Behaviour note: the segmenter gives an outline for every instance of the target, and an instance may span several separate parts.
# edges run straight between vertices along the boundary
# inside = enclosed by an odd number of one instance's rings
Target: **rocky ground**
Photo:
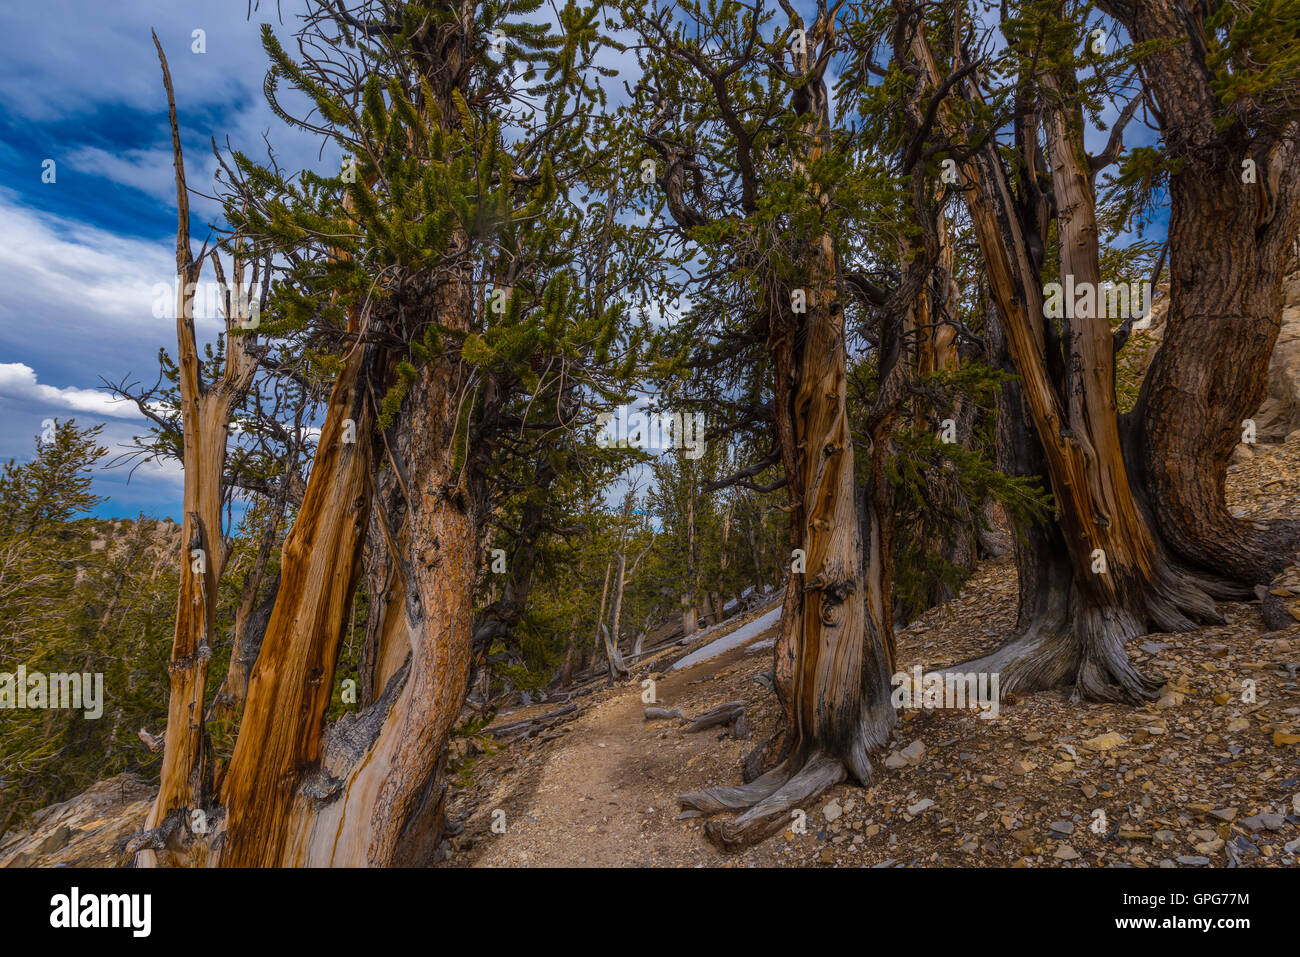
[[[678,793],[740,781],[739,759],[771,730],[775,702],[758,677],[771,666],[768,654],[741,648],[678,673],[660,670],[682,650],[675,647],[637,669],[637,679],[657,675],[657,705],[693,716],[726,701],[744,700],[753,737],[741,742],[722,729],[687,735],[681,721],[646,721],[638,679],[582,698],[578,716],[529,739],[469,759],[451,803],[451,817],[464,828],[445,845],[443,866],[651,865],[656,866],[1295,866],[1300,858],[1300,610],[1280,629],[1268,628],[1257,601],[1221,605],[1226,624],[1184,634],[1150,635],[1134,641],[1129,649],[1140,669],[1163,684],[1159,698],[1145,707],[1070,703],[1063,692],[1012,698],[993,719],[955,710],[905,710],[883,768],[870,788],[839,785],[807,808],[805,833],[790,831],[738,854],[721,854],[705,839],[699,819],[679,819]],[[1016,595],[1014,563],[1008,558],[985,562],[955,601],[929,612],[897,636],[900,669],[939,667],[989,650],[1013,627]],[[1300,515],[1300,436],[1298,432],[1286,444],[1257,445],[1229,470],[1229,503],[1244,518]],[[552,711],[555,703],[533,706],[532,715]],[[522,710],[498,720],[512,723],[527,715]]]
[[[157,789],[128,772],[102,781],[67,801],[43,809],[35,814],[26,827],[8,833],[0,844],[0,867],[42,866],[107,867],[116,866],[127,841],[141,829]]]
[[[958,710],[904,710],[885,762],[871,787],[839,785],[805,809],[806,824],[737,854],[722,854],[705,839],[699,818],[679,818],[679,793],[739,781],[741,756],[773,729],[775,702],[761,679],[772,664],[761,633],[752,642],[679,671],[668,670],[672,661],[726,632],[726,626],[688,646],[666,645],[636,667],[633,680],[561,701],[555,699],[497,716],[496,728],[575,705],[526,737],[504,746],[485,736],[457,740],[449,814],[452,832],[437,866],[1136,866],[1140,867],[1295,866],[1300,860],[1300,643],[1299,568],[1281,574],[1259,601],[1221,604],[1225,624],[1183,634],[1144,636],[1128,648],[1139,668],[1162,683],[1160,698],[1143,707],[1070,703],[1062,692],[1012,698],[994,719]],[[153,789],[123,774],[49,809],[0,842],[0,866],[113,866],[145,815]],[[899,669],[940,667],[987,651],[1013,628],[1016,596],[1014,563],[1009,557],[983,563],[957,599],[931,611],[897,635]],[[1228,475],[1229,505],[1248,519],[1300,515],[1300,438],[1299,431],[1282,444],[1259,444],[1238,456]],[[728,701],[743,701],[750,734],[741,741],[725,726],[691,734],[678,718],[646,720],[643,679],[654,678],[655,705],[694,716]],[[1266,623],[1261,610],[1270,607],[1286,616],[1280,629]],[[728,624],[737,627],[764,614],[762,607]]]

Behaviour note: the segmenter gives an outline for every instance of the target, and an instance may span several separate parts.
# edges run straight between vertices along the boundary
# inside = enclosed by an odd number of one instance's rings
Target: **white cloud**
[[[80,147],[69,153],[60,161],[60,165],[82,174],[102,177],[140,191],[174,209],[176,195],[174,177],[173,156],[169,142],[166,147],[110,152],[98,147]],[[209,151],[194,157],[192,149],[184,154],[187,179],[191,186],[191,212],[209,220],[219,219],[222,213],[221,205],[201,193],[209,191],[218,164]],[[194,237],[201,242],[202,234]]]
[[[175,320],[156,312],[174,313],[174,308],[155,310],[154,303],[159,285],[174,286],[176,279],[174,238],[149,241],[125,237],[89,225],[22,207],[11,192],[0,189],[0,219],[4,224],[0,253],[0,287],[7,291],[0,303],[0,336],[15,344],[21,339],[24,352],[38,353],[53,345],[52,335],[73,344],[100,370],[107,356],[139,351],[138,340],[144,340],[150,353],[161,344],[174,343]],[[196,315],[196,330],[202,339],[213,339],[223,324],[206,308]]]
[[[168,56],[182,112],[199,98],[209,103],[244,96],[260,85],[267,61],[256,36],[262,20],[278,21],[274,10],[264,10],[246,20],[244,4],[220,6],[208,0],[178,0],[162,5],[153,0],[121,0],[112,4],[88,5],[82,0],[47,0],[39,4],[4,4],[5,37],[1,38],[0,86],[6,93],[7,107],[17,114],[39,120],[60,117],[94,103],[113,102],[135,107],[154,107],[162,93],[161,75],[149,30],[155,28]],[[206,30],[206,54],[192,53],[192,34],[195,29]],[[286,23],[294,26],[297,3],[285,3]]]
[[[47,406],[102,416],[110,416],[120,418],[144,418],[134,403],[115,399],[103,391],[70,387],[57,387],[39,383],[34,369],[22,363],[0,363],[0,394],[14,399],[27,400]]]

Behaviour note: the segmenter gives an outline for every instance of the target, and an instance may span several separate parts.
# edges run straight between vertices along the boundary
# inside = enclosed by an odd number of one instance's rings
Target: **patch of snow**
[[[724,653],[753,639],[779,622],[781,613],[781,606],[777,606],[765,614],[725,635],[679,660],[671,670],[677,670],[695,665],[700,662]]]

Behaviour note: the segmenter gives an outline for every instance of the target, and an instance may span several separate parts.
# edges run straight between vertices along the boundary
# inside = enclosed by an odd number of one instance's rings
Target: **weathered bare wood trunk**
[[[295,862],[288,847],[291,816],[302,773],[320,763],[335,666],[360,569],[361,551],[369,514],[373,465],[373,417],[364,379],[376,359],[372,349],[356,347],[348,359],[331,394],[303,504],[283,547],[280,588],[258,659],[251,675],[243,719],[221,796],[228,815],[221,863],[234,866],[277,866]]]
[[[892,634],[880,632],[874,617],[885,611],[882,595],[868,593],[880,583],[878,565],[864,576],[863,546],[855,493],[853,444],[847,415],[846,338],[843,307],[837,295],[839,265],[832,235],[815,236],[803,261],[807,313],[790,313],[789,293],[778,285],[769,293],[784,311],[784,323],[774,316],[777,399],[790,398],[777,417],[789,416],[785,431],[794,455],[794,470],[787,473],[796,503],[792,516],[800,546],[806,550],[806,576],[791,575],[775,656],[777,679],[790,726],[786,760],[748,784],[682,795],[682,805],[707,813],[746,808],[734,821],[710,822],[705,832],[722,847],[738,847],[770,835],[788,822],[788,813],[849,775],[864,783],[872,777],[871,753],[885,744],[896,717],[889,699]],[[810,77],[794,94],[792,106],[801,126],[795,172],[805,172],[823,156],[829,125],[825,83],[809,51],[794,55],[796,71]],[[808,48],[833,43],[834,22],[823,14],[808,33]],[[829,201],[818,193],[815,202]]]
[[[238,329],[249,317],[243,265],[237,249],[233,270],[233,289],[225,284],[215,252],[212,261],[225,292],[226,356],[220,380],[202,384],[193,313],[195,293],[203,258],[195,259],[191,250],[188,195],[173,86],[165,55],[155,34],[154,39],[167,93],[177,197],[177,361],[183,435],[182,552],[177,610],[169,669],[170,692],[159,790],[145,827],[158,829],[174,811],[208,805],[211,794],[213,769],[210,744],[203,724],[209,662],[212,654],[218,587],[225,556],[221,520],[226,444],[231,413],[251,383],[256,363]],[[144,852],[141,864],[156,863],[151,852]]]
[[[408,597],[402,606],[404,627],[396,631],[407,650],[406,662],[388,681],[383,695],[372,708],[331,729],[319,780],[327,790],[323,795],[310,784],[299,791],[296,812],[302,822],[293,842],[293,862],[316,866],[386,866],[427,864],[440,838],[445,785],[443,774],[444,752],[468,689],[475,571],[481,555],[473,492],[459,466],[453,436],[459,372],[451,363],[436,363],[424,372],[408,398],[412,408],[429,414],[420,427],[412,430],[402,452],[412,478],[407,533],[412,546],[402,559]]]
[[[1072,570],[1069,590],[1050,606],[1068,608],[1066,617],[1038,620],[985,658],[955,666],[955,670],[1000,672],[1000,690],[1032,690],[1065,684],[1080,696],[1099,699],[1141,698],[1151,691],[1129,662],[1123,644],[1152,623],[1166,631],[1188,630],[1200,622],[1218,620],[1213,602],[1194,579],[1170,566],[1160,554],[1132,495],[1120,446],[1113,383],[1113,347],[1109,324],[1099,308],[1076,310],[1067,303],[1065,408],[1052,382],[1047,359],[1044,296],[996,147],[986,144],[961,162],[965,198],[977,235],[1008,349],[1021,378],[1023,397],[1041,442],[1055,499],[1061,539]],[[1061,276],[1100,290],[1094,192],[1083,146],[1080,109],[1067,107],[1057,78],[1046,74],[1043,85],[1056,92],[1056,107],[1048,111],[1047,136],[1059,220]],[[910,46],[934,88],[942,81],[922,32],[918,29]],[[1028,580],[1060,580],[1059,573],[1039,569]],[[978,97],[978,90],[967,80],[967,96]],[[1057,561],[1055,555],[1039,554],[1038,560]],[[957,135],[956,127],[947,119],[949,134]]]

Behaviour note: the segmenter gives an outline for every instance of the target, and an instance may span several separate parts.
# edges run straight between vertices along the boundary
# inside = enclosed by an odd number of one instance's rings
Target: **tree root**
[[[1094,643],[1082,640],[1068,621],[1055,626],[1041,622],[1006,642],[988,655],[934,670],[939,674],[960,673],[986,673],[998,676],[998,689],[1001,697],[1012,691],[1022,693],[1065,687],[1071,688],[1071,701],[1081,700],[1138,703],[1154,698],[1157,685],[1134,668],[1124,648],[1124,639],[1115,634]]]
[[[1058,601],[1039,606],[1046,609],[1026,627],[989,654],[936,670],[940,673],[997,673],[1000,695],[1015,691],[1023,693],[1063,687],[1071,688],[1071,700],[1139,703],[1156,698],[1157,683],[1141,674],[1131,663],[1124,645],[1133,638],[1152,633],[1149,623],[1159,632],[1182,632],[1223,621],[1201,577],[1163,564],[1153,587],[1143,596],[1141,611],[1084,604],[1075,586]]]
[[[748,784],[715,788],[683,795],[678,799],[682,807],[710,815],[721,811],[747,809],[732,821],[710,821],[704,832],[714,844],[726,850],[737,850],[761,841],[778,832],[791,822],[791,810],[804,809],[806,804],[845,779],[848,773],[842,761],[818,750],[801,763],[792,758]]]

